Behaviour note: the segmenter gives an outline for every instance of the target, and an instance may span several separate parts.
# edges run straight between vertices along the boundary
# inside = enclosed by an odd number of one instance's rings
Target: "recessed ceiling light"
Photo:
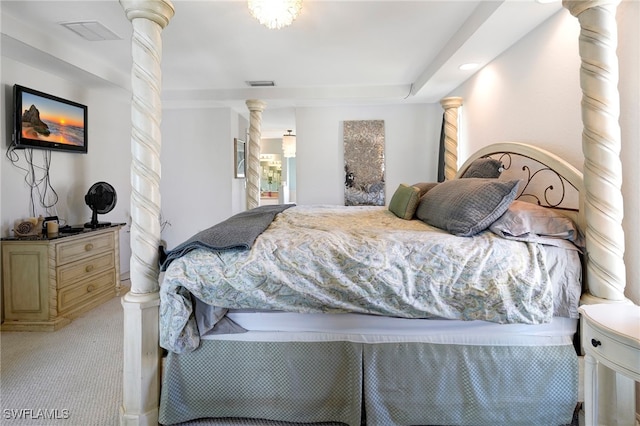
[[[479,67],[479,64],[477,63],[466,63],[461,65],[460,65],[459,69],[465,71],[469,70],[473,70]]]
[[[542,4],[546,4],[553,3],[561,0],[536,0],[537,3]]]

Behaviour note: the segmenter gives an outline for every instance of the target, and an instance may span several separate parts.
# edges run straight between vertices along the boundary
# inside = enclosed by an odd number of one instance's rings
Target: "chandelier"
[[[260,23],[271,29],[279,29],[289,25],[298,17],[302,7],[302,0],[248,0],[248,7],[252,16],[256,18]]]
[[[283,153],[285,158],[292,158],[296,156],[296,135],[292,134],[292,130],[287,130],[288,132],[287,134],[283,135],[282,144]]]

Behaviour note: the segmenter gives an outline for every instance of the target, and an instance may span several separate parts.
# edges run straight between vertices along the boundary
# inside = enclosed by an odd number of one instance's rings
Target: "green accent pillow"
[[[447,231],[458,236],[471,236],[486,229],[495,221],[502,216],[516,197],[518,190],[518,180],[502,181],[492,178],[466,178],[442,182],[425,194],[421,200],[416,211],[416,216],[428,224]]]
[[[399,185],[392,198],[389,205],[389,210],[399,217],[406,220],[411,220],[415,213],[420,197],[420,189],[403,183]]]

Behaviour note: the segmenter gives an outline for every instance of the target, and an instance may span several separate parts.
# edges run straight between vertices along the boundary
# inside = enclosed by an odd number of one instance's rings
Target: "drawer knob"
[[[598,340],[594,338],[592,338],[591,341],[592,346],[595,347],[601,346],[601,342]]]
[[[85,250],[88,251],[92,250],[93,248],[93,244],[90,243],[85,245]]]
[[[94,265],[92,264],[90,264],[86,266],[85,270],[86,272],[90,272],[94,269]]]
[[[88,286],[87,287],[87,292],[91,292],[94,291],[95,288],[94,285],[90,285]]]

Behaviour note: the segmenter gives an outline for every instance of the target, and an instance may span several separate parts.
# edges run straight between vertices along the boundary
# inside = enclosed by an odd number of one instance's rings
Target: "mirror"
[[[278,204],[279,190],[282,180],[282,162],[280,154],[260,154],[260,160],[261,176],[260,181],[261,201],[261,205],[272,204]]]

